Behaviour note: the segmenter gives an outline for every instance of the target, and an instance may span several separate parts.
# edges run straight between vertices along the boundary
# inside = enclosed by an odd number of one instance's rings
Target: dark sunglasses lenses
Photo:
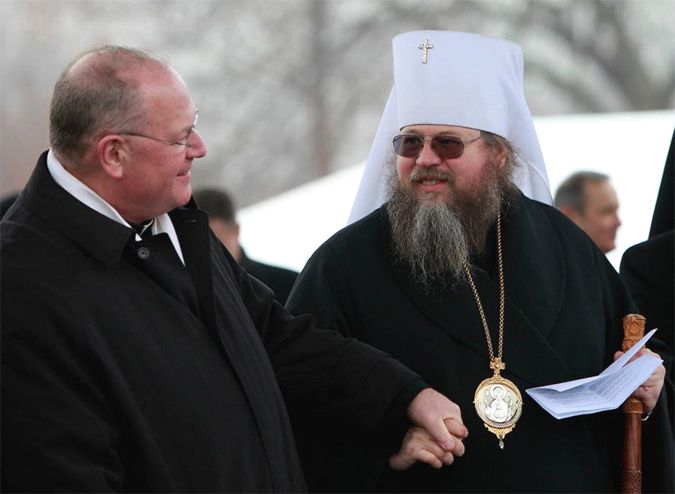
[[[464,144],[459,138],[451,136],[437,136],[431,139],[431,147],[438,156],[443,159],[453,159],[458,158],[463,154]],[[400,135],[394,138],[393,143],[394,149],[397,154],[403,157],[417,157],[421,153],[425,140],[417,136]]]

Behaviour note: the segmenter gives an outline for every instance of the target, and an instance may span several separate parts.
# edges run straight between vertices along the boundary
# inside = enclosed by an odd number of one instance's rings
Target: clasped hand
[[[459,407],[443,395],[430,388],[426,388],[418,394],[408,407],[407,414],[413,425],[409,429],[398,452],[390,456],[389,465],[392,469],[405,470],[418,461],[426,463],[436,468],[451,464],[456,456],[462,456],[465,450],[463,441],[468,435],[468,431],[463,423]]]

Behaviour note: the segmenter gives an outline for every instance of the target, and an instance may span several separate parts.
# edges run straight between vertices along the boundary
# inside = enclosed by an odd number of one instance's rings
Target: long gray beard
[[[402,187],[393,166],[393,171],[389,178],[389,200],[387,208],[392,226],[393,239],[397,260],[406,263],[411,269],[412,280],[426,290],[431,290],[432,285],[440,282],[442,288],[449,281],[459,283],[465,279],[464,264],[469,265],[470,255],[484,252],[487,232],[495,220],[502,203],[507,201],[515,187],[496,167],[490,167],[479,189],[466,194],[453,189],[451,203],[426,203],[413,192]]]

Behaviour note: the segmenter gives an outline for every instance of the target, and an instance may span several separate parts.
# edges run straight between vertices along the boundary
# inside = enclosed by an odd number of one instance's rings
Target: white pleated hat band
[[[393,39],[394,69],[394,84],[372,147],[357,196],[349,220],[350,224],[365,216],[383,204],[386,200],[385,167],[392,154],[391,140],[404,126],[426,124],[461,126],[489,132],[502,136],[511,142],[520,158],[521,165],[512,179],[525,195],[540,202],[552,203],[545,165],[530,112],[524,97],[522,51],[517,44],[497,38],[465,33],[442,31],[418,31],[400,34]]]

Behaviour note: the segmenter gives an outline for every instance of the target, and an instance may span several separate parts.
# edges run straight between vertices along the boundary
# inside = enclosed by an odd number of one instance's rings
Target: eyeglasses
[[[184,141],[176,141],[161,139],[150,136],[144,134],[133,132],[128,131],[118,132],[119,135],[126,135],[144,138],[173,145],[180,146],[187,148],[191,147],[190,140],[194,131],[195,131],[198,119],[199,111],[197,108],[195,111],[195,119],[189,131],[187,136]]]
[[[396,153],[400,156],[408,158],[417,158],[421,153],[425,142],[430,141],[432,150],[442,159],[455,159],[461,157],[464,151],[465,146],[483,137],[481,136],[470,140],[464,141],[455,136],[439,135],[432,138],[424,138],[416,135],[406,134],[396,136],[393,140],[393,146]]]

